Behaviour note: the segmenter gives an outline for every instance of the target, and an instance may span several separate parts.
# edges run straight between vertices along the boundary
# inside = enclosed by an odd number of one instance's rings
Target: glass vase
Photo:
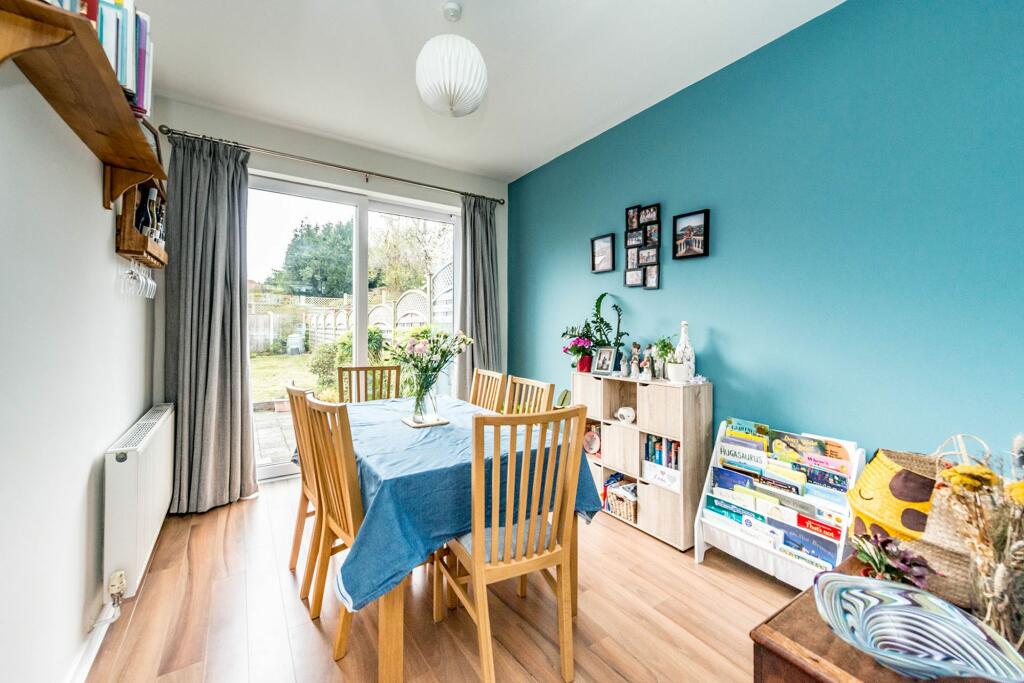
[[[436,382],[437,376],[423,375],[417,377],[414,388],[414,402],[413,421],[418,424],[436,420],[438,416],[437,411]]]

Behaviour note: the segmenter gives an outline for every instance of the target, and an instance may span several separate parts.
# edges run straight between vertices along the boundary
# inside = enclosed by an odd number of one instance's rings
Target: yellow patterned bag
[[[904,540],[917,540],[924,534],[930,508],[936,470],[936,457],[917,453],[879,449],[873,458],[865,467],[848,497],[854,516],[852,534],[876,534]]]

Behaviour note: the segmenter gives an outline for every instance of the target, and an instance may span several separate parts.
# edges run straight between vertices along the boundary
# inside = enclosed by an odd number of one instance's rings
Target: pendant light
[[[421,50],[416,62],[416,83],[423,102],[433,111],[455,117],[461,117],[472,113],[480,106],[487,89],[487,68],[480,51],[469,39],[453,34],[442,34],[429,39]],[[461,4],[450,0],[443,5],[444,16],[450,21],[458,21],[461,16]]]

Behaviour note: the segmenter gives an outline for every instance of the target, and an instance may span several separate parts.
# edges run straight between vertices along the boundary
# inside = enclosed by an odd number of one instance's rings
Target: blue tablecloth
[[[384,595],[445,542],[471,530],[471,512],[472,416],[487,411],[456,399],[439,397],[437,411],[451,422],[447,425],[417,429],[409,428],[400,419],[412,414],[412,399],[398,399],[349,404],[348,411],[358,466],[364,510],[364,519],[351,549],[347,550],[335,583],[336,595],[351,610],[356,610]],[[590,471],[584,462],[580,469],[576,510],[589,521],[601,506]],[[502,458],[508,458],[508,446],[506,442],[502,449]]]

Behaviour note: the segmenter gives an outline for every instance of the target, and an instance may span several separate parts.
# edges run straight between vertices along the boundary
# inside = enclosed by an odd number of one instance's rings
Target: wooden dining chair
[[[337,367],[338,379],[339,400],[343,403],[353,403],[400,397],[401,390],[400,377],[400,366],[341,366]]]
[[[434,622],[443,620],[446,610],[441,591],[445,584],[466,607],[477,626],[482,680],[488,683],[495,681],[487,585],[537,571],[556,593],[562,678],[567,682],[574,678],[572,619],[572,549],[576,496],[586,418],[584,405],[554,411],[512,416],[473,416],[472,506],[471,532],[451,541],[440,551],[435,566],[433,600]],[[508,450],[507,465],[500,465],[502,450]],[[487,470],[488,456],[494,465]],[[503,447],[503,438],[507,438],[507,449]],[[503,486],[502,470],[507,472]]]
[[[305,567],[300,588],[300,598],[304,599],[308,597],[315,567],[322,526],[322,519],[319,513],[316,470],[311,442],[307,398],[312,395],[312,390],[286,386],[299,459],[300,475],[300,487],[299,500],[289,564],[289,571],[295,571],[306,524],[310,517],[314,517],[314,526],[309,545]]]
[[[307,400],[312,448],[316,468],[322,524],[317,561],[315,583],[310,601],[310,615],[313,620],[320,616],[325,587],[327,582],[331,556],[352,545],[363,519],[362,500],[347,408],[344,404],[325,403],[309,396]],[[333,649],[333,656],[336,661],[346,654],[353,615],[342,604]]]
[[[554,384],[513,376],[508,376],[503,408],[503,413],[510,414],[538,413],[552,410]]]
[[[477,406],[496,412],[501,412],[505,388],[506,376],[502,373],[475,368],[472,381],[469,402]]]

